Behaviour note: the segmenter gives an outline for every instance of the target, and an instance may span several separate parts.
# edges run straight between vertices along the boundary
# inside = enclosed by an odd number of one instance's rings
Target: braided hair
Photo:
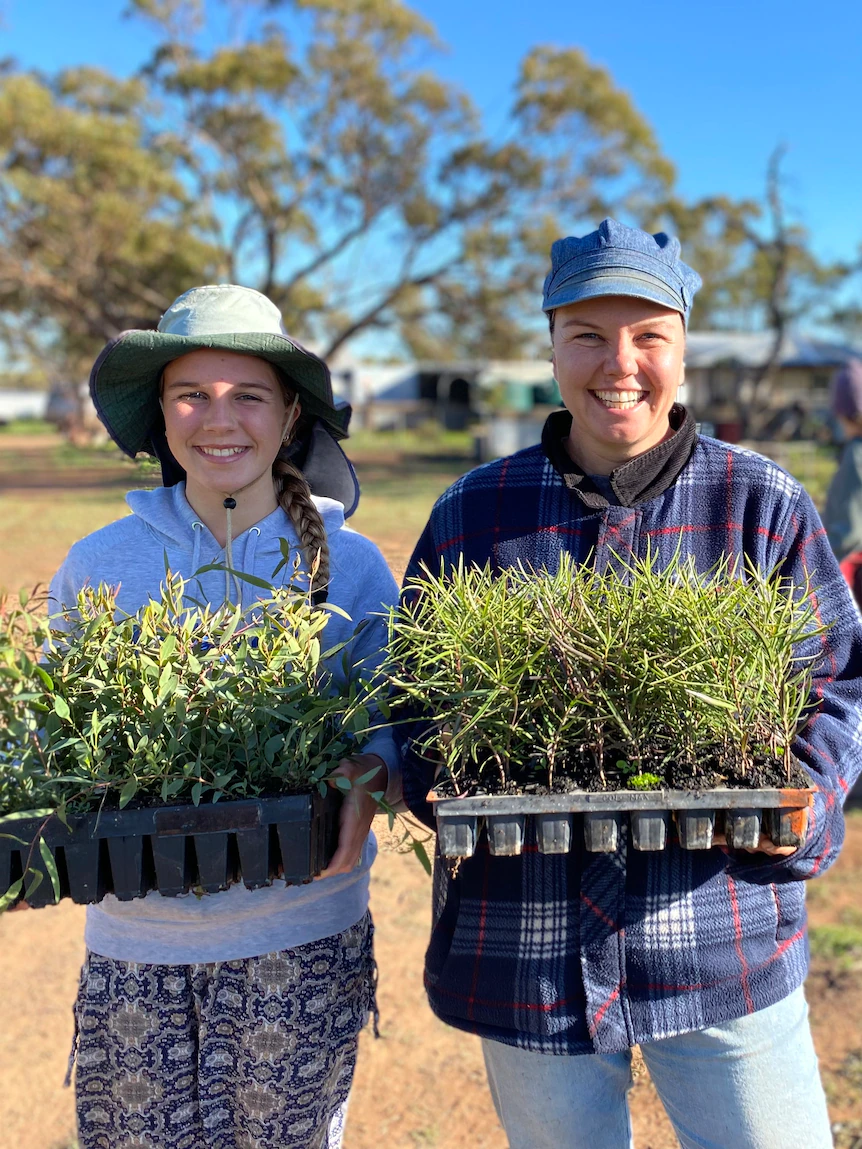
[[[330,570],[330,555],[326,529],[321,515],[313,501],[310,488],[303,474],[288,458],[288,447],[296,429],[300,436],[311,428],[309,423],[301,413],[287,440],[273,463],[272,469],[276,498],[294,525],[305,560],[311,573],[310,589],[313,601],[317,606],[326,601]],[[275,364],[271,364],[281,384],[288,407],[294,402],[296,394],[289,378]]]

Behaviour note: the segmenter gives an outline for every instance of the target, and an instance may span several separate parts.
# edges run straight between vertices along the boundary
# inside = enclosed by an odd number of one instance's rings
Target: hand
[[[321,878],[350,872],[358,862],[375,813],[379,810],[378,802],[371,794],[386,790],[388,778],[388,769],[383,759],[375,753],[359,754],[341,761],[330,777],[329,784],[335,786],[334,778],[338,776],[346,777],[353,782],[378,766],[377,772],[366,782],[345,791],[341,810],[338,846],[328,867],[320,874]]]
[[[776,846],[768,835],[761,833],[759,842],[757,847],[747,847],[735,848],[729,846],[724,833],[715,833],[713,837],[713,845],[725,847],[752,854],[762,853],[771,856],[787,857],[796,852],[798,846]]]
[[[797,851],[798,846],[776,846],[768,835],[761,833],[757,847],[741,847],[739,851],[754,854],[760,853],[774,857],[789,857]],[[794,831],[803,842],[807,833],[809,822],[809,812],[807,808],[791,811],[791,824]],[[728,845],[725,834],[722,832],[714,834],[713,844],[731,849]]]

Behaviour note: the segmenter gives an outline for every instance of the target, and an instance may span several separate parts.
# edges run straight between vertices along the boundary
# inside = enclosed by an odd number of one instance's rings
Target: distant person
[[[814,645],[817,711],[792,746],[817,788],[805,841],[797,848],[776,846],[764,835],[755,851],[683,850],[675,839],[661,853],[637,853],[625,841],[614,854],[588,854],[579,843],[567,855],[544,855],[531,845],[518,857],[494,858],[482,837],[474,855],[453,868],[436,859],[432,937],[426,957],[425,981],[431,1007],[444,1022],[480,1036],[495,1106],[513,1149],[629,1149],[632,1139],[626,1095],[632,1084],[632,1047],[639,1044],[654,1083],[684,1149],[829,1149],[833,1142],[802,988],[808,967],[804,883],[834,863],[844,837],[842,801],[862,765],[862,625],[808,494],[790,475],[761,455],[698,434],[692,416],[675,398],[683,378],[687,319],[701,278],[680,259],[679,241],[605,220],[595,232],[554,242],[543,302],[551,327],[554,370],[566,410],[549,415],[540,444],[462,476],[437,502],[408,567],[407,577],[472,562],[502,576],[509,569],[555,569],[563,552],[596,569],[625,571],[629,558],[690,559],[705,576],[722,560],[780,572],[798,588],[811,580],[818,616],[832,628]],[[406,749],[404,796],[414,812],[434,825],[428,795],[436,765],[421,753],[422,729]]]
[[[318,881],[250,890],[240,883],[214,895],[165,897],[156,892],[125,903],[110,895],[87,909],[85,935],[87,950],[76,1007],[76,1101],[80,1149],[287,1149],[338,1149],[355,1063],[359,1031],[376,1005],[368,874],[377,850],[369,827],[378,804],[360,784],[344,800],[337,851]],[[341,682],[360,665],[373,670],[380,663],[388,634],[380,605],[397,600],[397,587],[377,546],[344,524],[359,497],[355,473],[336,441],[346,435],[345,411],[335,408],[327,365],[288,337],[275,304],[254,290],[227,284],[193,288],[173,302],[154,331],[126,331],[104,348],[91,373],[91,393],[100,418],[117,445],[132,457],[143,450],[160,458],[164,486],[127,496],[132,513],[75,543],[51,585],[54,608],[71,605],[86,583],[118,586],[118,610],[133,613],[159,593],[166,568],[196,582],[198,597],[217,607],[226,599],[226,574],[207,567],[215,562],[271,582],[286,539],[315,602],[332,604],[323,646],[347,650],[330,661],[333,677]],[[343,761],[339,769],[353,780],[377,767],[369,789],[399,790],[398,754],[389,728],[374,730],[363,752]],[[239,579],[231,592],[250,608],[261,592]],[[295,564],[288,562],[279,581],[290,578]]]
[[[841,427],[845,438],[838,467],[832,479],[827,492],[824,512],[824,522],[831,546],[854,592],[858,602],[862,602],[862,360],[852,358],[837,372],[833,381],[831,395],[831,408]]]

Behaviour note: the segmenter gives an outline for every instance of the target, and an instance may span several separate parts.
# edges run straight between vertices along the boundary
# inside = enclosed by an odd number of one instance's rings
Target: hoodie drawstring
[[[226,571],[225,603],[230,601],[230,581],[233,568],[232,541],[232,510],[236,508],[237,502],[233,497],[229,496],[224,499],[223,505],[226,512],[226,527],[225,560]],[[241,589],[238,605],[241,604]],[[234,577],[235,585],[238,580]]]
[[[192,562],[192,574],[195,575],[199,569],[200,561],[200,550],[202,535],[204,525],[199,519],[192,522],[193,537],[194,535]]]
[[[259,527],[255,526],[249,529],[250,538],[245,557],[245,566],[248,571],[253,572],[255,568],[256,543],[261,535],[261,531]]]

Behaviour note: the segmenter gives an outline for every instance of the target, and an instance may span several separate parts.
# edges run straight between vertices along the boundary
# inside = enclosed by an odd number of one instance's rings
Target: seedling
[[[736,566],[726,559],[705,573],[678,555],[663,569],[652,556],[600,571],[577,565],[564,554],[555,572],[514,569],[497,578],[490,570],[464,566],[414,580],[392,622],[390,675],[400,695],[395,701],[432,719],[419,749],[443,763],[453,793],[594,790],[777,785],[791,782],[793,738],[813,709],[811,682],[825,628],[816,619],[809,586],[794,587],[777,571],[761,572],[752,564]]]

